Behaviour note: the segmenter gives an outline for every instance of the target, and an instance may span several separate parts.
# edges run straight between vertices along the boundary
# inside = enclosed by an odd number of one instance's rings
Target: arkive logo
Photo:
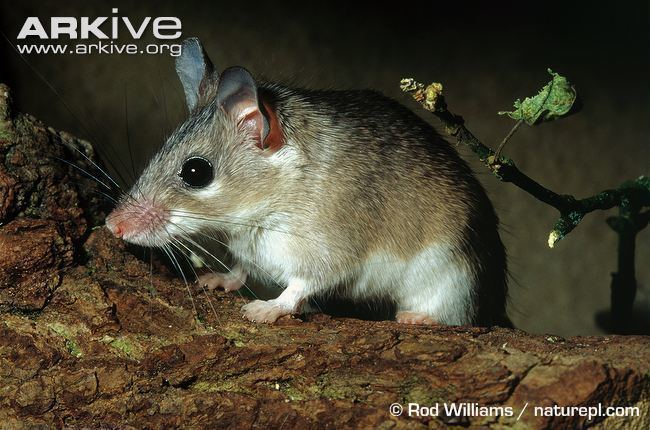
[[[112,8],[113,16],[109,17],[51,17],[48,27],[44,25],[38,17],[27,17],[16,39],[23,40],[29,37],[37,37],[42,40],[57,39],[64,37],[74,40],[86,40],[92,36],[98,39],[116,39],[121,35],[127,34],[138,41],[148,30],[158,39],[178,39],[182,34],[182,24],[180,19],[176,17],[146,17],[140,21],[133,22],[130,18],[123,16],[115,16],[119,12],[117,8]]]
[[[90,17],[50,17],[49,22],[36,16],[27,17],[17,37],[19,42],[15,47],[19,54],[79,55],[100,54],[116,55],[168,54],[177,58],[181,53],[181,43],[167,42],[182,37],[182,23],[178,17],[146,17],[134,20],[125,16],[118,16],[118,8],[112,8],[112,16]],[[154,36],[155,43],[137,43],[145,36]],[[124,43],[117,40],[127,39]],[[143,40],[152,40],[148,37]]]

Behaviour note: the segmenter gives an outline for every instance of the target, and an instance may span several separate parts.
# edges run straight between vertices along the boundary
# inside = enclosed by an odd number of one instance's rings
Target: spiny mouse
[[[114,235],[135,244],[151,247],[180,244],[189,251],[194,237],[220,233],[237,264],[228,272],[207,275],[198,280],[207,285],[236,291],[250,276],[282,285],[281,295],[269,301],[255,300],[242,307],[243,316],[251,321],[272,323],[281,316],[300,313],[309,298],[330,294],[361,302],[380,300],[390,302],[396,310],[395,319],[400,323],[463,325],[508,324],[506,313],[507,286],[506,255],[498,233],[498,219],[486,193],[462,158],[430,125],[402,105],[372,90],[345,91],[297,89],[273,83],[257,82],[245,68],[231,67],[218,74],[197,37],[185,40],[175,66],[185,94],[190,116],[174,131],[105,222]]]

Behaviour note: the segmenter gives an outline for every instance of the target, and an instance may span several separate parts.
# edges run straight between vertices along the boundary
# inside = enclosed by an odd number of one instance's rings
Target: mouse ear
[[[205,104],[213,90],[213,85],[218,80],[218,76],[214,71],[214,67],[198,38],[194,37],[183,40],[181,54],[176,60],[175,68],[184,90],[189,111],[191,112],[201,105]]]
[[[250,128],[254,133],[258,147],[264,148],[264,142],[269,132],[269,124],[267,119],[262,112],[260,108],[257,91],[257,86],[251,74],[245,69],[241,67],[232,67],[225,70],[220,77],[216,98],[219,104],[229,116],[231,116],[240,126]]]

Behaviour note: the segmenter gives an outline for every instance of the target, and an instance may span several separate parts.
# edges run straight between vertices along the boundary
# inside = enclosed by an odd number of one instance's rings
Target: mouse
[[[281,285],[281,293],[271,300],[251,300],[240,309],[244,318],[257,323],[272,323],[281,317],[306,313],[311,297],[342,297],[361,304],[374,300],[392,303],[398,324],[482,325],[510,325],[506,312],[507,292],[507,256],[499,234],[499,219],[485,191],[466,162],[434,128],[408,108],[374,90],[320,90],[300,88],[256,80],[248,70],[236,66],[217,71],[198,38],[185,39],[174,65],[187,101],[188,118],[172,132],[128,192],[123,195],[104,223],[114,236],[144,247],[174,247],[188,252],[218,236],[236,262],[230,268],[201,276],[199,282],[209,287],[235,291],[252,278]]]

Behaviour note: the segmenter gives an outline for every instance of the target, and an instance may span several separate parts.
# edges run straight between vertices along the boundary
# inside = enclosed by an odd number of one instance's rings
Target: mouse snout
[[[165,211],[150,204],[146,203],[140,203],[136,204],[130,203],[126,203],[121,205],[108,215],[105,222],[106,226],[113,235],[119,238],[139,243],[138,239],[164,229],[166,222]]]
[[[123,228],[118,224],[121,224],[116,222],[109,217],[107,217],[105,223],[106,226],[113,235],[119,238],[121,238],[123,234]]]

